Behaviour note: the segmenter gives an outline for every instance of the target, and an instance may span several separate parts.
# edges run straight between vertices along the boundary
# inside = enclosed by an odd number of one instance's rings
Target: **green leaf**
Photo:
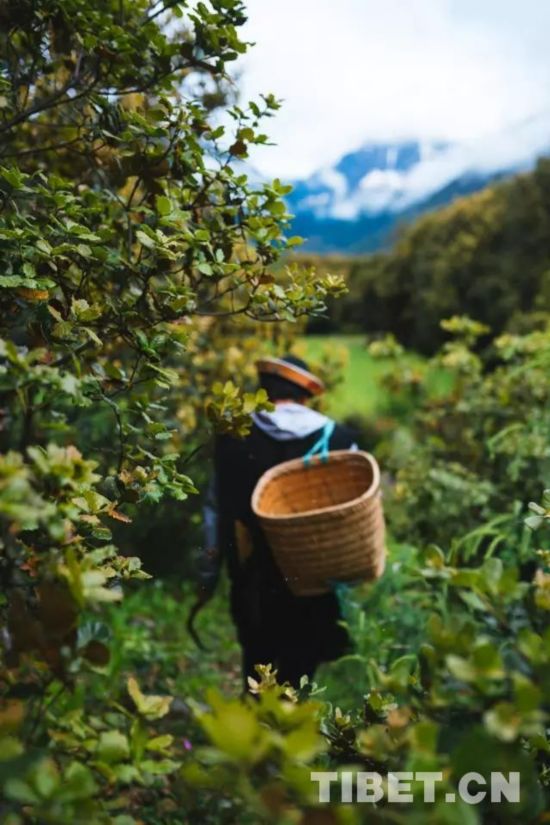
[[[4,178],[15,190],[21,188],[26,177],[20,170],[14,167],[10,169],[0,167],[0,176]]]
[[[119,762],[128,758],[130,753],[128,740],[125,734],[119,731],[113,730],[100,733],[96,750],[96,755],[98,759],[109,764]]]
[[[93,799],[97,795],[98,787],[89,768],[85,765],[78,762],[72,761],[69,765],[64,775],[60,789],[57,795],[60,801],[67,800],[73,801]]]
[[[10,777],[5,781],[4,791],[7,799],[13,800],[23,804],[32,805],[40,803],[40,798],[36,792],[23,780],[15,777]]]
[[[165,196],[156,196],[156,207],[158,211],[161,216],[166,216],[171,213],[172,209],[172,205],[170,199]]]
[[[230,758],[238,761],[253,762],[260,758],[269,746],[269,736],[267,732],[262,726],[251,708],[236,700],[224,700],[220,697],[212,697],[213,713],[200,715],[199,720],[214,745]]]
[[[152,751],[156,752],[160,752],[164,751],[172,746],[174,739],[172,735],[167,734],[161,736],[155,737],[149,740],[146,745],[146,749]]]
[[[147,696],[142,693],[136,680],[134,677],[130,677],[127,682],[127,689],[139,713],[149,719],[159,719],[166,715],[169,711],[172,701],[172,697],[153,695]]]
[[[177,770],[181,767],[181,763],[168,759],[164,759],[156,761],[150,760],[145,760],[141,762],[140,766],[142,770],[148,773],[161,776],[170,774]]]
[[[139,242],[145,247],[149,249],[154,249],[156,246],[156,242],[143,231],[139,229],[136,233],[136,237]]]

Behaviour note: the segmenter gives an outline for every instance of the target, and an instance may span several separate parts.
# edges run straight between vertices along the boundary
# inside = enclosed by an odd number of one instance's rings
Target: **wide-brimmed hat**
[[[279,358],[271,357],[264,357],[256,362],[257,371],[261,374],[266,374],[275,375],[300,387],[312,395],[321,395],[325,390],[325,386],[321,379],[319,378],[310,371],[306,362],[295,356],[290,355]]]

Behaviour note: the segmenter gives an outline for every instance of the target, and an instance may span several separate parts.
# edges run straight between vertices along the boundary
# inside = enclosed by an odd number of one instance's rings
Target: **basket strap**
[[[322,435],[309,451],[304,455],[303,460],[305,467],[309,466],[313,457],[319,454],[321,462],[325,462],[328,460],[329,450],[329,442],[335,427],[335,422],[331,420],[328,421],[323,429]]]

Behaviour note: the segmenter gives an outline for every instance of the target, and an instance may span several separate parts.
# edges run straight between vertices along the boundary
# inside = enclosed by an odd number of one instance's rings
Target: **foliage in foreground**
[[[471,348],[482,327],[466,319],[454,319],[445,325],[458,337],[437,357],[455,377],[449,398],[421,403],[404,451],[398,452],[395,442],[381,451],[401,466],[388,505],[389,524],[419,543],[391,555],[386,577],[363,598],[357,593],[353,625],[357,654],[323,671],[330,684],[329,698],[341,703],[347,673],[366,696],[357,695],[340,710],[330,704],[315,705],[324,739],[319,741],[306,764],[333,770],[396,772],[432,771],[441,774],[434,803],[423,805],[420,783],[414,805],[318,806],[308,772],[290,766],[273,752],[255,751],[252,742],[246,753],[236,752],[221,732],[206,727],[216,748],[201,755],[202,764],[216,767],[217,784],[264,822],[410,822],[457,823],[541,821],[550,801],[550,744],[548,738],[550,683],[550,583],[549,562],[550,490],[526,507],[533,490],[540,491],[547,474],[550,333],[496,339],[488,368]],[[446,793],[455,793],[459,778],[472,770],[487,778],[491,772],[521,773],[520,803],[492,804],[489,798],[478,806],[446,802]],[[227,734],[232,706],[214,700],[214,714]],[[390,340],[372,347],[375,353],[400,360],[401,350]],[[248,704],[256,722],[258,742],[266,717],[265,705]],[[407,393],[407,363],[401,376],[397,365],[393,374],[394,388]],[[277,690],[266,673],[259,691]]]
[[[237,649],[227,644],[223,600],[203,614],[200,631],[211,652],[199,654],[186,636],[184,622],[190,595],[144,584],[125,607],[111,607],[112,657],[87,685],[87,714],[66,694],[48,701],[48,723],[71,754],[89,765],[95,783],[97,770],[109,777],[106,803],[123,824],[131,816],[148,823],[194,822],[231,823],[421,823],[542,822],[550,787],[550,759],[547,733],[550,689],[549,560],[550,493],[527,509],[523,474],[496,472],[488,454],[476,467],[485,468],[495,490],[482,511],[471,507],[465,486],[459,488],[464,507],[463,534],[454,515],[458,499],[452,488],[436,496],[441,477],[425,474],[411,479],[406,461],[388,502],[389,524],[407,523],[411,537],[423,527],[424,513],[401,488],[409,482],[425,503],[437,499],[439,516],[432,544],[392,546],[386,575],[365,594],[352,592],[349,619],[356,641],[356,654],[323,670],[318,676],[329,685],[326,692],[305,682],[298,693],[278,685],[268,667],[253,686],[256,698],[237,700]],[[470,428],[482,426],[481,408],[492,418],[496,408],[487,402],[495,391],[507,415],[498,418],[504,434],[515,411],[529,434],[534,421],[547,422],[548,396],[537,370],[550,351],[549,336],[515,338],[513,351],[502,347],[501,371],[483,368],[467,341],[478,328],[470,322],[454,320],[458,340],[441,354],[455,378],[448,404],[462,411],[462,427],[444,441],[430,438],[426,428],[443,401],[428,400],[418,408],[416,441],[408,444],[409,464],[428,451],[442,464],[455,462]],[[309,771],[322,769],[338,772],[437,772],[435,803],[422,803],[422,784],[413,785],[415,804],[340,804],[340,783],[333,783],[333,804],[320,804]],[[446,802],[446,793],[455,793],[459,777],[468,771],[521,773],[521,803],[470,805]],[[94,713],[106,684],[119,684],[108,718],[97,719]],[[10,795],[29,801],[36,779],[31,770],[22,784],[8,785]],[[544,474],[544,455],[528,452],[529,470],[536,488]],[[508,394],[512,384],[537,374],[538,397],[525,396],[527,386],[520,384],[516,397]],[[159,773],[141,786],[133,771],[149,770],[153,761]],[[399,359],[399,351],[388,341],[374,349]],[[399,391],[408,393],[404,370]],[[490,513],[493,517],[483,530],[478,529]],[[118,781],[127,790],[115,794]],[[479,449],[491,450],[489,438]],[[38,809],[49,811],[43,797]],[[141,691],[130,679],[137,675]],[[17,740],[17,724],[10,735]]]
[[[266,395],[242,392],[229,379],[257,345],[249,330],[257,321],[275,324],[322,310],[326,294],[341,289],[338,282],[292,266],[274,275],[273,264],[296,239],[287,238],[288,216],[281,197],[286,191],[278,180],[255,188],[234,166],[252,144],[266,142],[260,123],[279,107],[272,95],[242,107],[233,104],[227,66],[247,49],[237,32],[246,19],[240,0],[213,0],[209,4],[64,0],[1,3],[0,14],[0,552],[2,655],[0,690],[2,814],[8,822],[129,823],[134,791],[160,787],[178,768],[172,734],[158,730],[172,706],[170,697],[147,693],[134,678],[92,692],[94,672],[109,665],[109,645],[99,620],[108,604],[122,600],[122,582],[146,577],[137,558],[120,554],[112,539],[113,527],[128,523],[137,506],[172,498],[179,502],[196,491],[184,464],[197,445],[196,420],[199,413],[224,431],[246,433],[252,410],[266,405]],[[224,336],[230,318],[241,325],[242,351]],[[225,127],[215,111],[222,106],[226,112]]]
[[[394,367],[386,380],[388,388],[404,393],[418,410],[409,419],[409,433],[395,432],[379,449],[380,457],[397,478],[390,497],[396,506],[392,513],[392,528],[396,537],[416,544],[445,543],[459,561],[477,557],[480,551],[495,554],[499,546],[499,535],[512,528],[526,501],[539,499],[542,491],[548,484],[550,465],[550,417],[548,407],[550,395],[550,328],[523,335],[505,334],[497,337],[481,352],[476,344],[479,337],[487,334],[487,328],[466,318],[456,317],[441,324],[452,338],[426,366],[427,371],[438,366],[449,371],[454,378],[448,394],[430,399],[423,373],[410,369],[400,347],[390,339],[373,343],[370,352],[390,356]],[[518,562],[526,561],[519,546],[514,555]]]

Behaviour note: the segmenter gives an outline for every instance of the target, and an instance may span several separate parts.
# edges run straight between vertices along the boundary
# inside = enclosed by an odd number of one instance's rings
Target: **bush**
[[[547,468],[550,332],[495,339],[492,360],[501,364],[487,371],[475,349],[475,339],[486,330],[479,324],[458,317],[445,324],[456,339],[435,358],[455,376],[448,398],[421,403],[413,430],[412,450],[401,465],[386,509],[390,529],[416,540],[417,546],[391,544],[387,573],[379,583],[348,598],[348,616],[356,641],[356,653],[322,671],[321,678],[329,683],[329,698],[345,708],[302,698],[311,713],[316,711],[325,740],[301,755],[299,767],[288,763],[283,739],[267,744],[278,730],[276,717],[265,712],[279,689],[268,672],[260,683],[260,704],[247,704],[250,730],[260,724],[265,738],[237,753],[227,740],[234,706],[212,698],[213,714],[206,727],[213,748],[199,753],[200,764],[217,765],[216,784],[261,822],[411,822],[434,823],[537,822],[550,801],[550,745],[547,734],[550,687],[550,572],[550,491],[538,502]],[[434,804],[425,804],[418,783],[414,804],[319,805],[310,769],[393,772],[439,772]],[[488,779],[490,772],[520,772],[521,800],[496,804],[488,797],[478,806],[447,802],[446,794],[455,794],[460,777],[473,770]],[[398,348],[376,346],[377,352],[402,357]],[[199,787],[205,787],[200,770],[192,774]],[[528,505],[532,491],[537,491],[535,502]],[[304,682],[303,696],[312,688]]]
[[[155,798],[179,769],[182,746],[158,727],[170,710],[171,697],[147,693],[132,674],[93,692],[93,677],[109,663],[108,635],[100,622],[107,606],[122,599],[122,582],[147,577],[132,547],[125,556],[113,541],[113,531],[165,499],[181,503],[196,490],[186,466],[199,445],[198,415],[226,431],[246,433],[253,409],[266,407],[265,394],[238,389],[229,379],[259,344],[249,330],[262,320],[278,324],[324,310],[325,296],[341,289],[339,281],[290,266],[276,273],[272,266],[295,240],[287,239],[288,217],[281,197],[287,190],[278,180],[255,188],[233,168],[233,160],[246,157],[248,145],[266,142],[259,124],[279,107],[271,94],[241,109],[230,101],[227,65],[247,49],[237,33],[246,18],[239,0],[214,0],[209,4],[62,0],[1,3],[0,84],[0,612],[3,666],[0,676],[1,817],[8,823],[130,823],[140,800]],[[225,106],[232,128],[214,124],[213,108]]]

